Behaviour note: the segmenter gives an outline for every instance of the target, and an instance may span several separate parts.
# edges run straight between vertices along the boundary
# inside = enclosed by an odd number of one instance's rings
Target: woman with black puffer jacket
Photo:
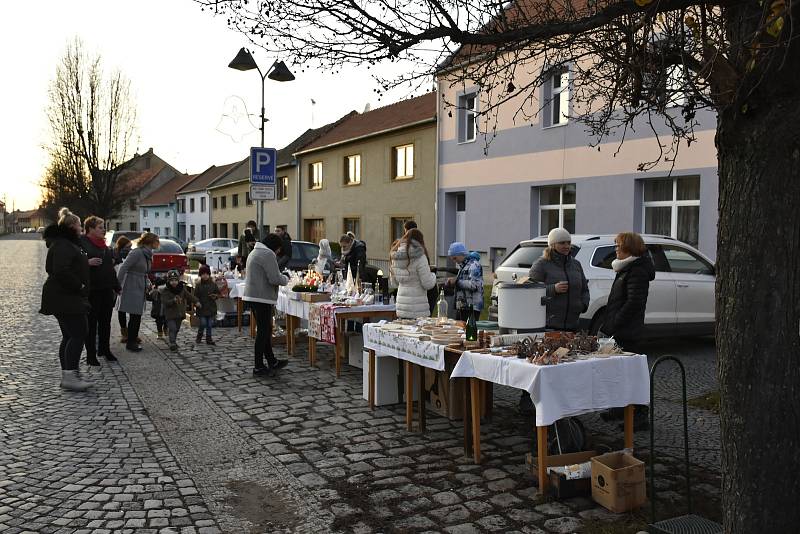
[[[56,317],[63,336],[59,348],[59,356],[62,372],[61,387],[72,391],[84,391],[93,384],[82,378],[79,369],[79,362],[88,331],[87,315],[89,310],[89,265],[86,255],[81,248],[79,239],[82,231],[80,218],[73,214],[65,207],[59,211],[58,223],[48,226],[43,235],[48,249],[45,268],[48,276],[43,286],[40,313]]]

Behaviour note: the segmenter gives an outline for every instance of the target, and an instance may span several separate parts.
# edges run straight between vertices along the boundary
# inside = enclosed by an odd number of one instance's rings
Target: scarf
[[[93,245],[102,250],[103,249],[107,248],[106,241],[102,238],[98,239],[87,235],[88,236],[86,236]]]
[[[612,261],[612,268],[615,272],[619,272],[624,270],[633,262],[640,258],[637,256],[630,256],[627,258],[622,260],[620,259],[616,259]]]

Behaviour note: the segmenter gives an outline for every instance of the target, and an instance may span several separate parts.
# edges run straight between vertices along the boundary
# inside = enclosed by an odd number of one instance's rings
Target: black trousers
[[[123,329],[127,328],[127,314],[124,312],[118,312],[117,317],[118,315],[118,321],[121,328]]]
[[[59,358],[62,370],[77,370],[87,335],[88,326],[87,315],[83,314],[64,314],[56,316],[62,335],[62,339],[59,346]]]
[[[134,348],[138,346],[137,340],[139,332],[141,321],[141,314],[128,314],[128,324],[127,328],[128,330],[128,340],[126,344],[127,348]]]
[[[88,315],[88,334],[85,345],[86,346],[87,358],[96,358],[96,354],[105,355],[111,354],[110,343],[111,321],[115,300],[115,295],[112,289],[93,291],[89,294],[90,311]]]
[[[269,304],[257,302],[249,302],[255,316],[257,333],[256,332],[254,355],[254,368],[261,368],[265,367],[264,359],[266,358],[268,366],[272,367],[277,364],[277,360],[274,355],[271,344],[272,334],[272,324],[273,306]]]

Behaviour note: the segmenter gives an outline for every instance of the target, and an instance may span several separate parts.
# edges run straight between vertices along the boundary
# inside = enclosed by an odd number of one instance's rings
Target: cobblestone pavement
[[[31,510],[50,497],[48,486],[25,489],[28,476],[42,454],[50,461],[60,460],[57,447],[38,455],[23,435],[39,445],[43,434],[56,446],[61,431],[77,444],[67,452],[81,455],[79,465],[98,454],[90,443],[111,431],[142,436],[141,449],[121,448],[109,456],[127,469],[132,457],[143,463],[155,457],[166,476],[185,481],[198,495],[174,497],[208,510],[225,532],[577,532],[599,521],[625,524],[633,532],[644,525],[644,513],[612,515],[584,497],[558,502],[535,498],[535,482],[524,466],[524,455],[531,450],[532,418],[517,414],[517,390],[496,387],[494,419],[482,425],[483,465],[475,466],[462,452],[462,425],[429,412],[427,432],[405,432],[404,406],[381,407],[372,412],[361,397],[362,371],[345,365],[341,379],[334,378],[331,348],[318,344],[318,368],[308,368],[304,344],[276,379],[254,378],[251,374],[252,341],[232,328],[216,330],[217,347],[194,345],[193,334],[187,327],[180,333],[179,352],[170,354],[162,340],[156,340],[151,319],[144,322],[145,353],[121,357],[121,366],[103,366],[103,384],[110,383],[108,393],[94,392],[103,413],[84,416],[74,427],[61,412],[69,410],[91,411],[93,401],[75,396],[81,403],[73,408],[67,395],[57,390],[57,365],[35,370],[25,366],[43,360],[56,336],[47,318],[31,317],[38,301],[39,279],[23,292],[14,282],[7,291],[18,291],[16,312],[4,308],[0,325],[12,324],[27,335],[12,340],[12,353],[23,365],[1,363],[0,414],[19,429],[12,439],[5,424],[1,435],[19,445],[0,445],[0,481],[0,509],[0,527],[24,515],[13,502],[32,502]],[[665,508],[682,505],[680,453],[676,448],[682,441],[679,407],[674,401],[679,383],[667,372],[657,382],[657,396],[670,399],[656,407],[658,455],[656,486]],[[713,413],[690,409],[694,491],[708,517],[718,516],[719,424]],[[706,340],[653,345],[646,350],[652,357],[673,353],[687,365],[690,397],[714,389],[714,345]],[[606,423],[594,414],[581,418],[596,444],[620,447],[623,436],[616,423]],[[67,427],[54,428],[50,419],[25,417],[18,413],[20,390],[27,388],[29,405],[34,391]],[[0,241],[0,263],[13,246],[16,265],[23,260],[40,266],[44,252],[24,242]],[[32,512],[38,524],[51,524],[74,508],[64,506],[57,511]],[[646,456],[649,433],[636,433],[636,453]],[[98,469],[88,468],[80,476],[92,489],[100,484],[85,480]],[[77,492],[66,497],[82,501]],[[189,513],[189,521],[203,521]]]

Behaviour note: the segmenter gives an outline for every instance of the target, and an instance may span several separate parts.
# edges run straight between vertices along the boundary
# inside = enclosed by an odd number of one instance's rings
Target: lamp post
[[[264,148],[265,126],[266,121],[265,112],[265,82],[266,78],[281,82],[291,81],[296,78],[290,71],[283,61],[275,60],[271,66],[264,72],[259,68],[252,55],[246,48],[242,47],[233,60],[229,63],[228,67],[240,71],[257,70],[261,79],[261,108],[260,121],[261,147]],[[263,233],[263,201],[258,200],[256,217],[259,231],[259,236],[263,238],[260,234]]]

